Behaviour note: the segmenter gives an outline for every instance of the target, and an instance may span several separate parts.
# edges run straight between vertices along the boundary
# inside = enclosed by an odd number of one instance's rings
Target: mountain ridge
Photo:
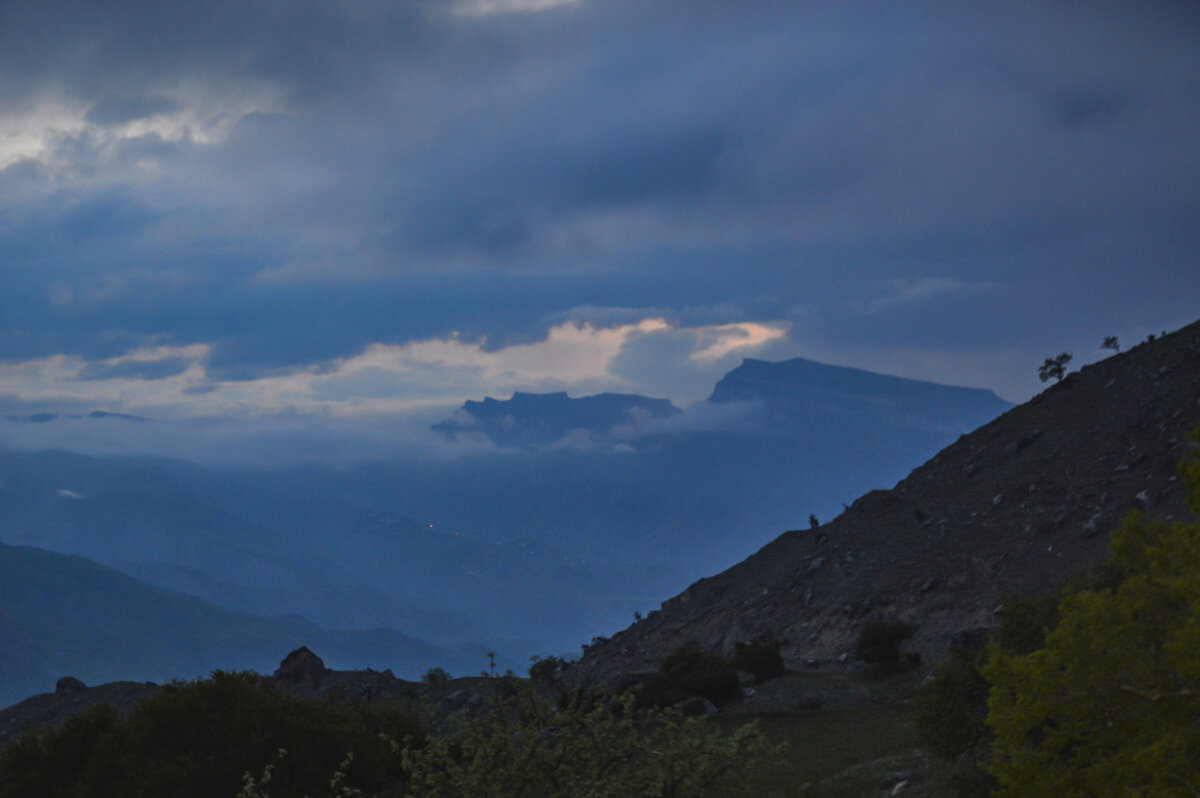
[[[507,401],[486,396],[482,401],[467,400],[455,414],[432,427],[434,431],[450,436],[466,433],[483,433],[497,445],[527,448],[551,444],[576,431],[582,430],[595,435],[606,435],[615,427],[640,420],[669,418],[682,412],[668,400],[648,397],[636,394],[602,393],[573,398],[564,391],[547,393],[530,393],[517,391]]]
[[[1005,596],[1046,590],[1106,558],[1108,533],[1131,508],[1176,518],[1186,512],[1183,487],[1175,472],[1191,448],[1186,437],[1200,422],[1200,322],[1196,323],[1084,368],[948,446],[889,489],[866,492],[834,520],[815,529],[787,531],[742,562],[694,584],[604,644],[590,647],[578,667],[578,678],[599,678],[618,673],[651,670],[677,645],[692,641],[729,654],[735,643],[765,632],[788,640],[783,653],[793,667],[810,660],[834,661],[847,657],[859,628],[870,617],[893,617],[918,623],[915,648],[937,657],[956,633],[995,624],[995,610]]]
[[[69,673],[91,684],[119,679],[142,681],[201,676],[215,669],[268,669],[282,652],[304,645],[318,647],[331,661],[398,670],[414,677],[434,665],[471,672],[486,658],[484,647],[444,648],[390,629],[338,630],[324,628],[296,614],[258,616],[216,607],[195,597],[155,586],[77,555],[56,553],[29,546],[0,545],[0,638],[5,641],[0,654],[0,707],[53,687],[56,679]]]

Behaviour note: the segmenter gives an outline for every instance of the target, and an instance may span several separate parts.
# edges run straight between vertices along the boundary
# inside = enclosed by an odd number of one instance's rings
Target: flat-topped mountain
[[[780,362],[747,359],[719,380],[707,402],[714,404],[742,401],[764,401],[775,414],[786,409],[788,418],[797,423],[814,416],[855,417],[857,423],[875,421],[937,430],[973,428],[1013,406],[990,390],[958,387],[885,375],[862,370],[825,364],[801,358]]]
[[[481,401],[470,400],[450,418],[434,426],[434,430],[448,434],[465,433],[481,433],[500,446],[525,448],[549,445],[578,430],[602,436],[619,426],[657,418],[667,418],[682,412],[669,401],[630,394],[603,393],[571,399],[566,392],[539,394],[515,392],[510,400],[499,400],[488,397]]]
[[[863,622],[874,617],[899,618],[917,623],[916,647],[936,657],[956,632],[995,625],[995,611],[1007,595],[1041,592],[1105,559],[1109,533],[1132,508],[1169,518],[1185,516],[1185,496],[1176,466],[1194,448],[1187,437],[1200,421],[1200,326],[1199,322],[1083,369],[942,450],[891,489],[870,491],[830,522],[816,529],[786,532],[738,565],[698,582],[584,657],[577,672],[586,678],[652,669],[675,647],[691,640],[729,654],[734,644],[766,632],[788,640],[783,652],[794,666],[808,659],[833,660],[850,651]]]

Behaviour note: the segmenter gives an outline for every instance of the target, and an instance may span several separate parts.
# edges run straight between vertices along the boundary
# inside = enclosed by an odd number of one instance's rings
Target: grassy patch
[[[881,781],[896,772],[928,770],[928,756],[919,750],[910,707],[902,703],[834,710],[818,710],[758,715],[718,716],[713,720],[731,729],[756,719],[771,743],[787,742],[787,748],[775,767],[745,776],[754,782],[758,794],[765,796],[860,796],[878,794]]]

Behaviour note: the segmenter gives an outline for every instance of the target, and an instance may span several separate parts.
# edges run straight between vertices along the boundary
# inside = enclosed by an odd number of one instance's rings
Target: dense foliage
[[[659,672],[642,687],[638,699],[638,707],[669,707],[693,697],[700,696],[719,706],[737,697],[740,693],[737,669],[732,662],[694,643],[685,643],[673,651],[661,664]]]
[[[1041,648],[1023,656],[995,650],[985,672],[992,685],[988,723],[995,733],[992,770],[1001,783],[1000,797],[1079,794],[1194,795],[1200,783],[1200,526],[1145,520],[1135,512],[1113,536],[1113,558],[1130,574],[1116,589],[1082,590],[1069,594],[1060,605],[1060,619]]]
[[[1057,621],[1038,648],[1022,653],[995,647],[984,673],[992,684],[987,723],[994,733],[991,769],[1000,784],[999,796],[1116,794],[1139,795],[1195,795],[1200,786],[1200,525],[1147,520],[1134,511],[1112,537],[1110,562],[1088,586],[1066,591],[1057,607]],[[1200,459],[1192,458],[1180,468],[1190,487],[1189,504],[1200,512]]]
[[[968,752],[987,745],[989,737],[985,723],[990,685],[980,671],[983,657],[982,652],[960,650],[952,652],[917,696],[917,727],[923,743],[932,752],[946,759],[954,759]]]
[[[352,752],[355,758],[345,767],[345,779],[365,789],[380,789],[395,782],[400,774],[399,763],[379,734],[411,739],[416,746],[424,740],[419,724],[407,713],[377,709],[370,714],[289,695],[267,679],[251,673],[214,673],[210,679],[167,685],[153,697],[135,706],[126,718],[105,704],[69,720],[58,730],[41,735],[27,734],[0,752],[0,797],[5,798],[82,798],[93,796],[200,798],[236,795],[247,772],[261,773],[265,764],[273,763],[272,792],[277,795],[328,795],[330,778]]]
[[[747,794],[745,774],[764,767],[774,753],[757,727],[749,724],[727,735],[702,718],[685,718],[673,711],[635,712],[632,694],[608,701],[601,693],[575,693],[558,706],[537,698],[527,684],[519,683],[514,694],[497,693],[482,714],[453,721],[449,730],[427,746],[395,745],[411,778],[406,795],[415,798],[675,798],[708,795],[719,788],[721,795]]]
[[[769,633],[757,636],[749,642],[735,642],[733,664],[737,670],[750,673],[754,678],[756,685],[782,675],[785,671],[784,661],[780,652],[782,642]]]

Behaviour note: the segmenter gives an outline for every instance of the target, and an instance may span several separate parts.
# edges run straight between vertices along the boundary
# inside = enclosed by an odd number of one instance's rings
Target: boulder
[[[315,686],[328,671],[321,659],[304,645],[291,652],[281,661],[281,665],[273,674],[274,678],[281,681],[297,684],[307,682]]]
[[[86,691],[87,687],[82,681],[72,676],[64,676],[56,681],[55,693],[60,695],[80,693]]]

